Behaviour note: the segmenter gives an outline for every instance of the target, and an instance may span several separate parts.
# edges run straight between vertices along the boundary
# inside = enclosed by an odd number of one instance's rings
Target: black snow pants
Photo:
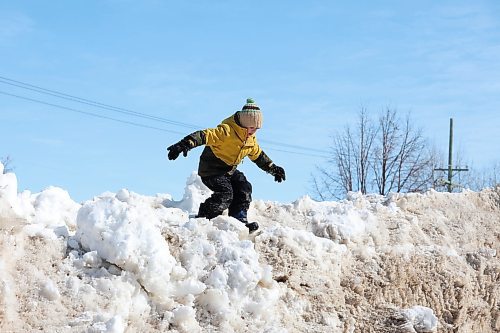
[[[234,217],[246,223],[246,214],[250,206],[251,200],[252,186],[243,173],[236,169],[232,175],[228,174],[205,177],[201,177],[202,182],[213,191],[213,194],[204,202],[199,207],[198,217],[205,217],[210,219],[222,214],[225,209],[228,209],[228,215]],[[244,221],[242,219],[244,216]]]

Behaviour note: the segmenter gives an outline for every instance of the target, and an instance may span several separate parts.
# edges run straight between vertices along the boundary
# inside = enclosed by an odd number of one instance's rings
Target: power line
[[[296,152],[285,150],[273,148],[266,148],[266,150],[268,149],[270,150],[282,152],[292,154],[308,156],[325,158],[329,158],[329,156],[322,155],[316,154],[306,153],[300,152]]]
[[[330,154],[330,152],[323,150],[314,148],[304,147],[296,145],[282,143],[274,141],[259,139],[259,141],[280,146],[297,149],[302,150],[312,151],[325,154]]]
[[[82,114],[104,119],[115,121],[126,124],[135,126],[140,127],[162,131],[171,133],[183,135],[185,133],[165,129],[147,125],[132,122],[118,119],[93,113],[55,104],[31,98],[27,97],[0,91],[0,94],[2,94],[13,97],[33,102],[62,109]],[[306,153],[289,151],[272,148],[268,148],[268,149],[292,154],[309,156],[326,158],[327,156],[315,154]]]
[[[176,121],[135,111],[98,102],[88,99],[64,93],[54,90],[48,89],[28,83],[0,76],[0,82],[12,86],[59,98],[103,109],[114,112],[136,117],[188,128],[193,129],[199,129],[202,127],[191,124]],[[80,110],[43,101],[23,96],[3,92],[0,93],[14,97],[71,111],[91,116],[115,121],[140,127],[148,128],[182,135],[184,133],[136,123],[94,113]],[[260,141],[264,143],[299,150],[312,151],[320,154],[304,153],[297,153],[289,151],[272,148],[271,149],[288,153],[293,153],[301,155],[306,155],[318,157],[328,157],[321,154],[331,154],[324,150],[296,145],[287,144],[269,140],[261,139]]]
[[[110,120],[126,124],[144,128],[182,135],[186,133],[166,129],[153,126],[146,125],[124,120],[119,119],[107,116],[100,115],[94,113],[60,105],[39,100],[6,92],[0,90],[0,94],[1,94],[33,102],[57,108],[86,115],[98,118]],[[267,149],[277,151],[293,154],[316,157],[327,158],[327,156],[315,154],[306,153],[289,151],[272,148]]]
[[[86,99],[52,90],[15,80],[0,76],[0,83],[2,83],[21,88],[56,97],[88,105],[105,109],[112,111],[137,117],[166,123],[189,128],[199,129],[201,127],[198,126],[181,122],[175,121],[160,117],[138,112],[131,110],[102,103]]]
[[[9,93],[0,90],[0,94],[6,95],[20,99],[27,100],[33,102],[66,110],[82,114],[104,119],[115,121],[135,126],[140,127],[157,130],[172,133],[179,134],[183,134],[182,132],[174,131],[152,126],[141,124],[136,123],[111,117],[97,114],[90,112],[80,110],[69,107],[59,105],[39,100],[27,97]]]

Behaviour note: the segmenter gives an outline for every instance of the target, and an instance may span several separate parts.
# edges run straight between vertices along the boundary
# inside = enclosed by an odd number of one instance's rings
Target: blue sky
[[[266,153],[287,171],[287,181],[279,185],[247,159],[240,168],[254,185],[254,199],[290,202],[309,192],[310,180],[316,165],[324,165],[324,153],[331,148],[331,134],[354,121],[361,106],[374,116],[387,107],[395,108],[403,114],[409,112],[426,137],[441,150],[446,159],[449,118],[454,117],[456,148],[469,163],[477,167],[492,165],[500,159],[500,3],[496,1],[199,1],[4,1],[0,3],[0,109],[0,155],[12,157],[20,188],[38,192],[51,185],[62,187],[78,202],[105,192],[126,188],[142,194],[169,193],[180,200],[187,177],[197,168],[200,148],[173,162],[166,160],[165,148],[197,128],[214,127],[223,119],[242,107],[247,97],[253,97],[263,110],[265,123],[258,136]],[[138,118],[14,86],[12,80],[180,123],[185,126]],[[68,109],[33,102],[12,95],[61,106]],[[121,122],[95,117],[87,113],[117,119]],[[147,127],[134,126],[123,122],[133,122]],[[288,145],[315,149],[310,151]]]

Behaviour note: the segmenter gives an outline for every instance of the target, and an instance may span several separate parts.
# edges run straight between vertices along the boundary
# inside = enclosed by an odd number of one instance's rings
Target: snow
[[[4,174],[4,167],[2,163],[0,163],[0,190],[2,200],[0,202],[0,212],[3,216],[8,215],[12,215],[12,213],[18,213],[19,211],[17,196],[17,179],[14,173],[8,173]]]
[[[188,176],[183,199],[175,201],[169,194],[146,196],[124,189],[103,193],[81,203],[74,202],[63,188],[50,187],[39,193],[18,192],[16,175],[0,173],[0,330],[29,331],[41,328],[61,332],[91,331],[96,332],[156,331],[199,332],[285,332],[314,331],[323,332],[386,331],[368,328],[376,312],[390,326],[411,332],[433,332],[455,326],[480,328],[486,332],[496,329],[494,307],[484,300],[498,296],[498,287],[492,277],[498,264],[498,244],[493,236],[498,233],[498,191],[476,193],[468,191],[454,195],[430,191],[425,194],[392,194],[386,197],[351,192],[346,200],[337,202],[317,202],[306,196],[288,204],[254,201],[249,212],[250,219],[258,220],[262,231],[252,237],[238,220],[222,215],[212,220],[188,218],[210,194],[195,172]],[[470,284],[470,308],[479,308],[476,320],[453,316],[452,309],[467,308],[452,292],[457,288],[466,288]],[[469,227],[462,220],[467,217],[478,216],[478,225],[468,218]],[[451,284],[452,288],[439,286],[435,280]],[[478,278],[477,267],[484,269]],[[479,283],[487,284],[480,288],[473,287]]]
[[[408,322],[409,326],[408,328],[411,329],[413,328],[415,332],[421,333],[434,332],[437,328],[437,318],[434,314],[432,309],[422,306],[416,306],[404,310],[403,313],[404,316]]]

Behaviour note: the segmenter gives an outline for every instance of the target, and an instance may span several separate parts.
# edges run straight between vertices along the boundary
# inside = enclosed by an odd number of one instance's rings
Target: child
[[[194,132],[190,134],[177,143],[167,148],[169,160],[175,160],[182,152],[185,157],[189,150],[201,145],[205,145],[199,161],[198,173],[203,183],[214,193],[200,205],[197,217],[204,217],[210,219],[222,214],[227,208],[229,215],[244,223],[252,233],[259,228],[257,222],[249,223],[247,219],[247,214],[251,201],[252,186],[243,173],[236,169],[244,157],[248,156],[258,167],[274,176],[275,181],[280,182],[285,180],[285,172],[283,168],[275,165],[259,146],[255,134],[262,125],[262,114],[259,107],[252,98],[248,98],[246,103],[243,107],[216,127]]]

